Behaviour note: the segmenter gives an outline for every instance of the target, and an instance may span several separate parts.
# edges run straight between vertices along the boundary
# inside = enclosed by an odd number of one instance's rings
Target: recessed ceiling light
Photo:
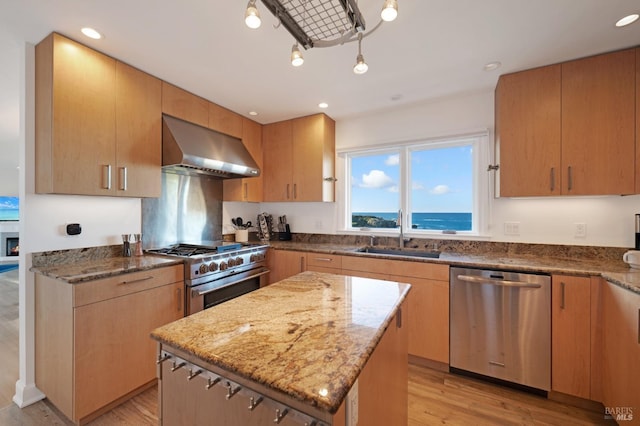
[[[251,111],[250,110],[249,115],[253,116],[257,116],[258,114],[259,113],[255,111]]]
[[[81,28],[81,32],[86,36],[93,39],[100,39],[103,37],[102,36],[98,31],[94,29],[89,27]]]
[[[322,102],[318,104],[319,109],[320,108],[324,108],[322,109],[328,108],[328,104],[326,102]]]
[[[501,68],[501,62],[497,61],[493,61],[495,62],[490,62],[484,65],[483,69],[486,71],[492,71],[498,69],[500,66]]]
[[[617,27],[623,27],[628,25],[636,21],[640,16],[639,14],[631,14],[629,15],[624,17],[618,20],[615,25]]]

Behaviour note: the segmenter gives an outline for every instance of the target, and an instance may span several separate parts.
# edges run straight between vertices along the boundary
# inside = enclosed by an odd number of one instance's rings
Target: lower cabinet
[[[309,271],[321,272],[337,274],[342,274],[342,256],[338,255],[310,252],[309,252],[306,255],[306,270]]]
[[[157,346],[149,336],[151,330],[184,316],[184,283],[183,266],[179,265],[137,272],[104,279],[73,284],[36,274],[35,327],[35,367],[36,385],[61,412],[77,423],[90,420],[155,380]]]
[[[271,284],[282,280],[299,273],[305,271],[306,266],[306,253],[300,251],[278,250],[271,249],[268,253],[267,263],[270,270],[269,277],[269,283]]]
[[[590,375],[591,365],[591,286],[589,277],[582,277],[558,275],[552,275],[552,377],[551,384],[552,390],[563,393],[587,399],[591,398],[591,379]]]
[[[640,295],[611,283],[605,282],[603,286],[602,298],[603,318],[603,379],[603,401],[606,411],[617,421],[621,424],[640,424]]]

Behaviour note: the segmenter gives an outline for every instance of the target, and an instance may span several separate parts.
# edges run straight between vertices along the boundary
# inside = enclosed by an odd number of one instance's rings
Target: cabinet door
[[[636,164],[636,171],[635,192],[636,194],[640,193],[640,165],[640,143],[640,47],[636,49],[636,119],[636,156],[635,160]]]
[[[304,271],[306,267],[306,256],[304,252],[296,251],[278,250],[270,249],[268,257],[268,263],[270,271],[269,278],[269,283],[271,284],[279,281]]]
[[[503,197],[557,195],[561,192],[561,65],[549,66],[501,76],[496,89],[495,109],[496,133],[496,157],[499,164],[499,195]]]
[[[162,112],[167,114],[199,125],[204,127],[208,127],[209,121],[209,102],[206,100],[166,82],[162,82]]]
[[[118,195],[135,197],[159,197],[161,188],[161,141],[162,135],[161,110],[162,88],[160,80],[121,62],[116,63],[116,144],[117,166],[117,189]]]
[[[358,424],[375,426],[398,425],[406,425],[408,421],[408,357],[407,353],[408,333],[406,318],[412,314],[411,308],[405,301],[395,315],[363,370],[358,378]]]
[[[292,122],[289,120],[266,125],[263,127],[264,157],[263,181],[264,201],[293,201],[292,190],[292,164],[293,160],[292,153]]]
[[[210,102],[209,104],[208,123],[209,128],[222,133],[239,138],[243,138],[243,117],[236,113],[218,105]]]
[[[408,304],[411,315],[406,319],[409,335],[408,350],[409,354],[449,365],[449,281],[437,281],[418,278],[410,278],[391,275],[388,279],[401,282],[407,282],[412,285],[408,298]]]
[[[552,281],[552,390],[588,399],[590,398],[590,384],[591,323],[590,319],[591,283],[589,277],[580,277],[553,275]]]
[[[49,193],[97,195],[115,195],[115,190],[115,121],[115,85],[116,61],[111,58],[55,33],[36,45],[36,193]],[[113,179],[108,179],[110,173]]]
[[[74,419],[80,419],[154,379],[156,372],[156,360],[157,345],[149,336],[151,330],[183,316],[183,282],[175,283],[75,308],[74,312],[75,334],[74,342],[75,380],[74,392],[76,397],[74,412]]]
[[[633,408],[633,421],[638,419],[638,407],[640,407],[640,370],[639,366],[640,354],[640,295],[610,283],[606,283],[603,289],[603,318],[604,322],[603,333],[603,402],[605,407],[616,408]]]
[[[315,115],[311,116],[299,118],[293,120],[293,142],[292,146],[293,152],[292,172],[293,178],[293,191],[292,196],[294,201],[323,201],[323,156],[325,132],[324,121],[324,115]]]
[[[635,50],[631,49],[568,62],[562,64],[562,143],[563,193],[573,195],[633,194],[635,189]]]
[[[243,118],[242,131],[242,141],[261,171],[261,175],[258,177],[239,179],[225,179],[223,183],[223,193],[225,201],[238,201],[259,202],[263,201],[263,183],[264,177],[262,131],[262,125],[251,120]]]

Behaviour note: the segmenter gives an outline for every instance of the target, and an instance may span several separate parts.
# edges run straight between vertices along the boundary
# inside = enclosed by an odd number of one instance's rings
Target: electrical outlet
[[[520,235],[520,222],[504,222],[504,234],[506,235],[510,235],[515,236]]]
[[[587,234],[587,224],[585,223],[575,223],[575,237],[578,238],[586,238]]]

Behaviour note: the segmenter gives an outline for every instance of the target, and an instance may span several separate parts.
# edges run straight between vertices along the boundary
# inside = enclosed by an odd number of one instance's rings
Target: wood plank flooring
[[[602,413],[591,412],[511,389],[472,379],[417,366],[409,365],[409,426],[450,425],[614,425],[613,420],[605,421]],[[0,384],[0,425],[45,426],[68,426],[73,424],[45,400],[22,409],[11,403],[18,374],[17,360],[18,356],[17,270],[0,274]],[[157,425],[157,389],[153,387],[91,422],[90,426],[130,425],[134,426]]]

